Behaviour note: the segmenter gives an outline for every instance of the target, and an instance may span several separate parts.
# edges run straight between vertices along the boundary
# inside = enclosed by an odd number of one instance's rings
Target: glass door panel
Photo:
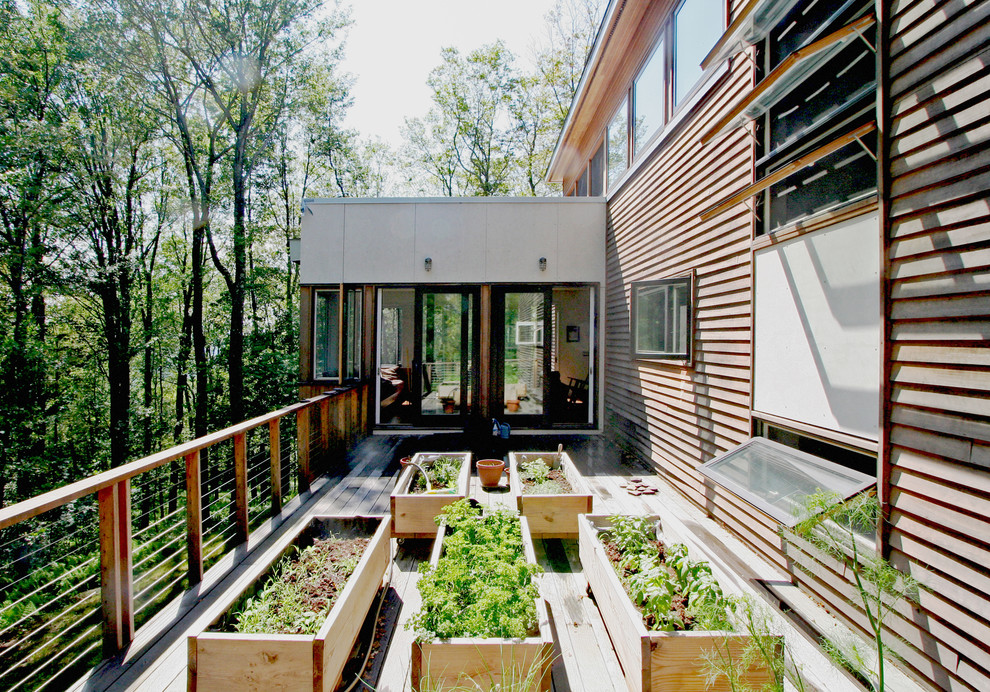
[[[545,412],[545,400],[546,346],[547,334],[545,320],[547,293],[543,290],[527,291],[506,291],[504,295],[501,343],[496,345],[502,356],[501,376],[497,375],[501,399],[493,411],[501,411],[501,416],[508,419],[519,417],[542,417]]]
[[[383,289],[379,290],[378,333],[378,373],[377,390],[379,407],[378,422],[383,425],[413,425],[418,415],[418,400],[416,396],[413,364],[415,345],[415,289],[409,288]]]
[[[451,425],[450,419],[465,418],[471,411],[474,389],[476,385],[476,365],[474,327],[476,307],[473,293],[464,291],[450,292],[421,288],[419,303],[420,336],[419,341],[420,385],[420,401],[421,419],[424,425]]]

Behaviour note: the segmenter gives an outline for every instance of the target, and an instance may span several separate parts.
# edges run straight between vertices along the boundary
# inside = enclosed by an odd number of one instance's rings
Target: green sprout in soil
[[[448,506],[437,519],[446,521],[450,533],[444,537],[444,552],[436,566],[420,565],[421,577],[417,585],[422,601],[422,607],[406,626],[416,631],[419,640],[424,641],[437,638],[466,637],[522,638],[534,633],[537,626],[536,599],[539,594],[532,578],[540,569],[525,559],[519,517],[502,509],[484,515],[464,499]]]
[[[455,483],[461,467],[461,459],[453,456],[439,456],[427,465],[424,465],[425,472],[428,476],[431,486],[434,490],[452,487]],[[414,493],[421,493],[426,491],[426,480],[422,473],[417,473],[414,479],[412,489]]]
[[[547,494],[566,494],[573,491],[560,469],[552,469],[542,458],[538,458],[520,463],[520,480],[522,481],[524,494],[542,495]]]
[[[260,592],[246,601],[243,611],[237,614],[235,631],[243,633],[294,634],[316,634],[348,579],[355,569],[369,540],[364,538],[336,539],[332,537],[316,542],[296,555],[288,556],[279,563]]]
[[[682,544],[666,545],[655,536],[654,521],[647,517],[634,517],[612,516],[612,528],[601,535],[606,552],[633,603],[642,611],[644,623],[648,629],[658,631],[697,630],[732,630],[729,619],[732,602],[725,597],[707,562],[689,560],[687,547]]]

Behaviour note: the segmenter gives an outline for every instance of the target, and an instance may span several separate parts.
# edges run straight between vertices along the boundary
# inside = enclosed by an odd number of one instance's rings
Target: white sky
[[[499,0],[495,3],[476,0],[350,0],[353,20],[346,43],[343,69],[357,77],[352,91],[353,103],[345,120],[345,127],[357,129],[365,139],[377,135],[394,146],[401,142],[400,128],[405,117],[424,116],[430,105],[430,96],[426,81],[431,70],[439,64],[441,48],[451,46],[459,48],[463,54],[501,38],[516,57],[517,66],[529,65],[533,46],[544,33],[545,17],[554,0]]]

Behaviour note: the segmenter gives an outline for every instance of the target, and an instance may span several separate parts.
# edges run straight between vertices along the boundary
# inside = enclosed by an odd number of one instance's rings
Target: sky
[[[440,63],[441,48],[449,46],[457,47],[464,53],[501,38],[516,57],[518,64],[529,64],[532,46],[544,33],[545,16],[553,5],[553,0],[503,0],[493,3],[476,0],[351,0],[352,25],[349,31],[342,68],[357,78],[351,92],[353,103],[345,120],[345,126],[359,131],[364,139],[377,136],[394,145],[401,143],[400,129],[406,117],[424,116],[430,106],[430,93],[426,81],[431,70]]]

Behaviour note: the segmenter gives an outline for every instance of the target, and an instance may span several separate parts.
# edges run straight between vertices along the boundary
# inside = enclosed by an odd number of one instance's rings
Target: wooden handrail
[[[217,432],[183,443],[127,464],[89,477],[4,508],[0,509],[0,529],[9,527],[84,496],[106,488],[223,441],[309,407],[324,399],[331,399],[343,390],[338,389],[234,425]]]

